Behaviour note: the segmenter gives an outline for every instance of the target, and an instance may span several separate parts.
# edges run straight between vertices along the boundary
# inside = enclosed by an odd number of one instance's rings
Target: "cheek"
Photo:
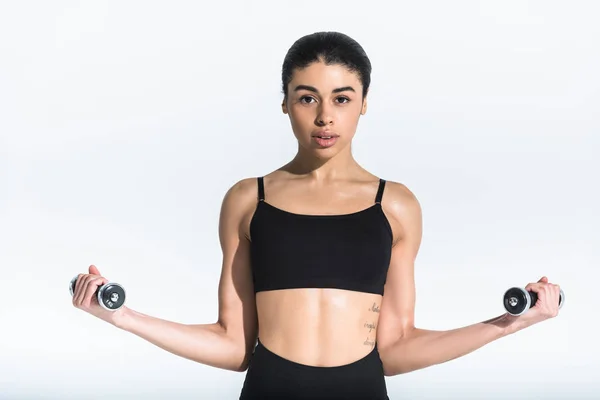
[[[312,129],[316,118],[315,112],[305,107],[303,108],[299,107],[290,109],[288,115],[290,119],[291,123],[294,128],[303,129]]]
[[[356,127],[359,121],[361,115],[360,113],[361,109],[356,109],[348,109],[339,114],[337,119],[338,125],[344,129],[353,131]]]
[[[295,137],[299,140],[306,136],[308,131],[309,133],[312,128],[311,125],[313,125],[306,121],[308,120],[291,112],[288,114],[290,121],[292,130]]]

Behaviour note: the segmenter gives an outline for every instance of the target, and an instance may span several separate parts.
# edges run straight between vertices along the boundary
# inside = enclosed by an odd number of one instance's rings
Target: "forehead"
[[[351,71],[345,66],[337,64],[327,65],[321,62],[315,62],[302,69],[298,68],[294,70],[290,83],[290,87],[300,84],[310,85],[323,90],[344,86],[352,86],[357,90],[362,87],[360,81],[358,73]]]

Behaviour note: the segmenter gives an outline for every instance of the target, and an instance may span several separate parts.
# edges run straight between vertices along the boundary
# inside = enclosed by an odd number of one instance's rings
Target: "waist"
[[[376,347],[365,356],[353,362],[334,367],[325,367],[311,366],[293,362],[276,353],[269,348],[259,339],[249,366],[241,393],[240,399],[247,400],[253,399],[324,400],[388,400],[387,391],[382,363]]]

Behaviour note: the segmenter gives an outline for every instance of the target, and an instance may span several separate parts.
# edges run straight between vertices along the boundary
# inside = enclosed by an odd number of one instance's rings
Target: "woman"
[[[242,179],[227,192],[222,205],[219,227],[223,258],[218,300],[218,321],[212,324],[188,325],[158,319],[125,307],[113,312],[105,311],[92,301],[95,288],[108,282],[93,265],[87,274],[79,275],[73,298],[73,305],[177,355],[217,368],[247,372],[240,399],[388,399],[384,376],[392,376],[445,362],[469,353],[490,342],[557,315],[559,288],[544,278],[525,287],[538,293],[539,300],[529,312],[517,318],[506,314],[484,322],[449,331],[429,331],[414,327],[415,282],[414,264],[422,237],[422,213],[415,195],[403,184],[378,178],[360,166],[351,154],[351,144],[361,115],[366,114],[371,68],[370,61],[360,45],[344,34],[329,32],[304,36],[293,45],[284,59],[282,77],[283,94],[282,111],[289,116],[292,130],[298,141],[298,153],[289,163],[263,177]]]

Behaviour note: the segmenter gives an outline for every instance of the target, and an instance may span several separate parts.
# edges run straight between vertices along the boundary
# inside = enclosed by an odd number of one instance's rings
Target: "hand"
[[[76,281],[75,288],[72,299],[73,306],[116,326],[118,319],[122,317],[126,307],[124,306],[117,310],[111,311],[105,309],[99,305],[97,298],[95,294],[99,287],[109,282],[106,278],[102,277],[96,266],[92,265],[89,268],[89,274],[79,274]]]
[[[520,323],[524,323],[525,326],[529,326],[557,316],[559,311],[560,288],[559,285],[549,283],[548,278],[544,276],[536,283],[529,283],[525,288],[525,290],[535,292],[538,298],[536,303],[531,305],[531,308],[524,314],[516,318]]]

